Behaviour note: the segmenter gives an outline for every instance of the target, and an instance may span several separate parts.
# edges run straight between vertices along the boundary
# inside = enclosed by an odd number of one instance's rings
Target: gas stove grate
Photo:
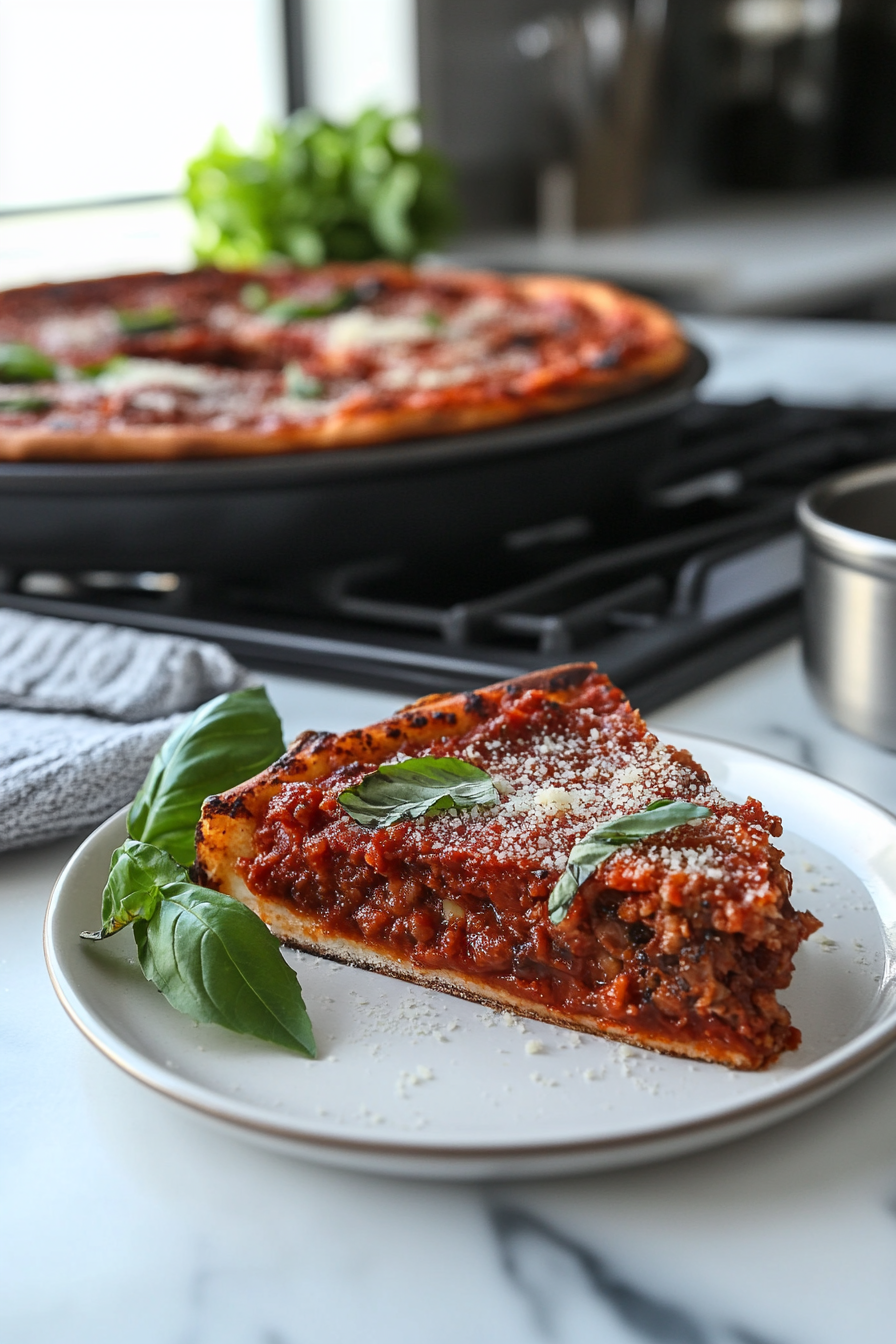
[[[767,399],[743,407],[696,403],[677,415],[675,447],[639,486],[639,503],[622,516],[562,518],[467,550],[462,543],[410,558],[394,552],[320,573],[283,576],[264,584],[211,586],[177,575],[8,574],[0,604],[82,619],[99,619],[215,639],[254,664],[418,692],[475,685],[569,658],[594,658],[646,708],[654,707],[786,638],[797,630],[801,553],[793,518],[795,498],[807,484],[833,471],[896,454],[896,411],[786,407]]]

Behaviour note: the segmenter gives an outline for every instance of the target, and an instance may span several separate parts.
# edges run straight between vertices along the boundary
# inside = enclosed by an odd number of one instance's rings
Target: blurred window
[[[416,33],[416,6],[414,0],[302,0],[309,102],[325,115],[338,120],[350,120],[366,107],[379,106],[396,113],[409,110],[418,104]]]
[[[280,118],[286,111],[283,0],[43,0],[0,0],[0,211],[170,194],[179,189],[186,161],[203,148],[216,125],[225,124],[240,142],[251,143],[264,118]]]

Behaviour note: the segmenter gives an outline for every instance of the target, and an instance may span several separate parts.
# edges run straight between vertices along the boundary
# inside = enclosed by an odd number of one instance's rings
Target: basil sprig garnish
[[[155,913],[161,898],[161,889],[165,884],[183,882],[187,877],[184,868],[156,846],[130,839],[113,853],[108,880],[103,892],[102,907],[102,928],[97,934],[81,934],[97,940],[111,936],[137,920],[150,920]]]
[[[103,897],[101,930],[80,935],[98,941],[132,925],[142,971],[176,1009],[203,1023],[213,1023],[314,1057],[316,1045],[298,981],[281,955],[279,942],[258,917],[242,903],[224,894],[192,884],[183,864],[193,862],[195,829],[205,797],[236,785],[268,765],[285,750],[279,720],[263,689],[252,688],[216,698],[198,709],[162,746],[128,815],[129,838],[113,855]]]
[[[135,925],[135,937],[141,968],[174,1008],[198,1022],[211,1023],[279,1045],[313,1059],[316,1052],[314,1037],[297,978],[281,955],[280,944],[260,918],[240,902],[218,892],[184,883],[163,886],[160,904],[152,920]]]
[[[103,897],[103,930],[81,936],[101,940],[132,923],[140,965],[147,979],[157,986],[174,1008],[201,1023],[212,1023],[271,1042],[313,1058],[315,1051],[313,1034],[298,982],[281,954],[279,942],[251,910],[227,895],[192,884],[183,868],[155,846],[128,839],[115,853]]]
[[[171,329],[179,325],[179,319],[175,310],[168,306],[156,306],[145,309],[135,310],[119,310],[116,315],[120,331],[126,335],[142,335]]]
[[[25,383],[56,380],[56,365],[51,359],[38,349],[23,343],[0,343],[0,383]]]
[[[465,809],[496,804],[501,799],[488,773],[459,758],[423,756],[381,766],[358,784],[340,793],[338,801],[358,825],[372,828],[385,827],[400,821],[432,815],[452,807]]]
[[[662,799],[651,802],[643,812],[611,819],[598,825],[573,847],[567,862],[567,866],[550,895],[548,909],[551,921],[557,924],[564,919],[579,888],[616,849],[647,837],[712,815],[708,808],[687,802]]]
[[[215,698],[201,707],[168,738],[156,757],[128,813],[128,834],[164,849],[186,867],[194,861],[195,827],[206,796],[227,790],[261,771],[285,751],[280,721],[263,688],[255,687]]]

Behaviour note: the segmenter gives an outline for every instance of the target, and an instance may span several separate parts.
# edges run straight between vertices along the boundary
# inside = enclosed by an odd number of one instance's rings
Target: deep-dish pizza
[[[634,391],[673,375],[687,359],[687,345],[672,316],[657,305],[602,283],[555,276],[508,277],[373,263],[253,274],[201,269],[181,274],[149,274],[28,287],[0,293],[0,458],[143,460],[328,449],[466,432],[571,410]]]
[[[306,733],[263,774],[205,804],[197,833],[197,879],[248,904],[285,943],[555,1023],[671,1053],[747,1069],[761,1068],[798,1045],[801,1036],[775,994],[790,985],[795,951],[820,923],[790,903],[791,879],[772,840],[782,827],[754,798],[737,805],[724,797],[688,752],[660,743],[619,691],[589,663],[527,675],[468,695],[429,696],[377,725],[342,735]],[[455,792],[432,807],[425,779],[439,775]]]

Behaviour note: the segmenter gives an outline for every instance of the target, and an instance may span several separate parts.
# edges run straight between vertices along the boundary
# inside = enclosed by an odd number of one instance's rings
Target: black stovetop
[[[799,628],[800,546],[793,519],[794,502],[804,486],[836,470],[896,454],[896,411],[789,407],[767,400],[739,407],[696,403],[676,416],[677,447],[639,484],[639,503],[625,512],[608,507],[606,516],[573,515],[471,547],[457,536],[422,555],[386,554],[329,571],[282,576],[263,583],[210,583],[176,575],[7,573],[0,604],[49,614],[103,620],[217,640],[251,665],[416,693],[476,686],[552,663],[592,658],[647,711],[787,638]]]

